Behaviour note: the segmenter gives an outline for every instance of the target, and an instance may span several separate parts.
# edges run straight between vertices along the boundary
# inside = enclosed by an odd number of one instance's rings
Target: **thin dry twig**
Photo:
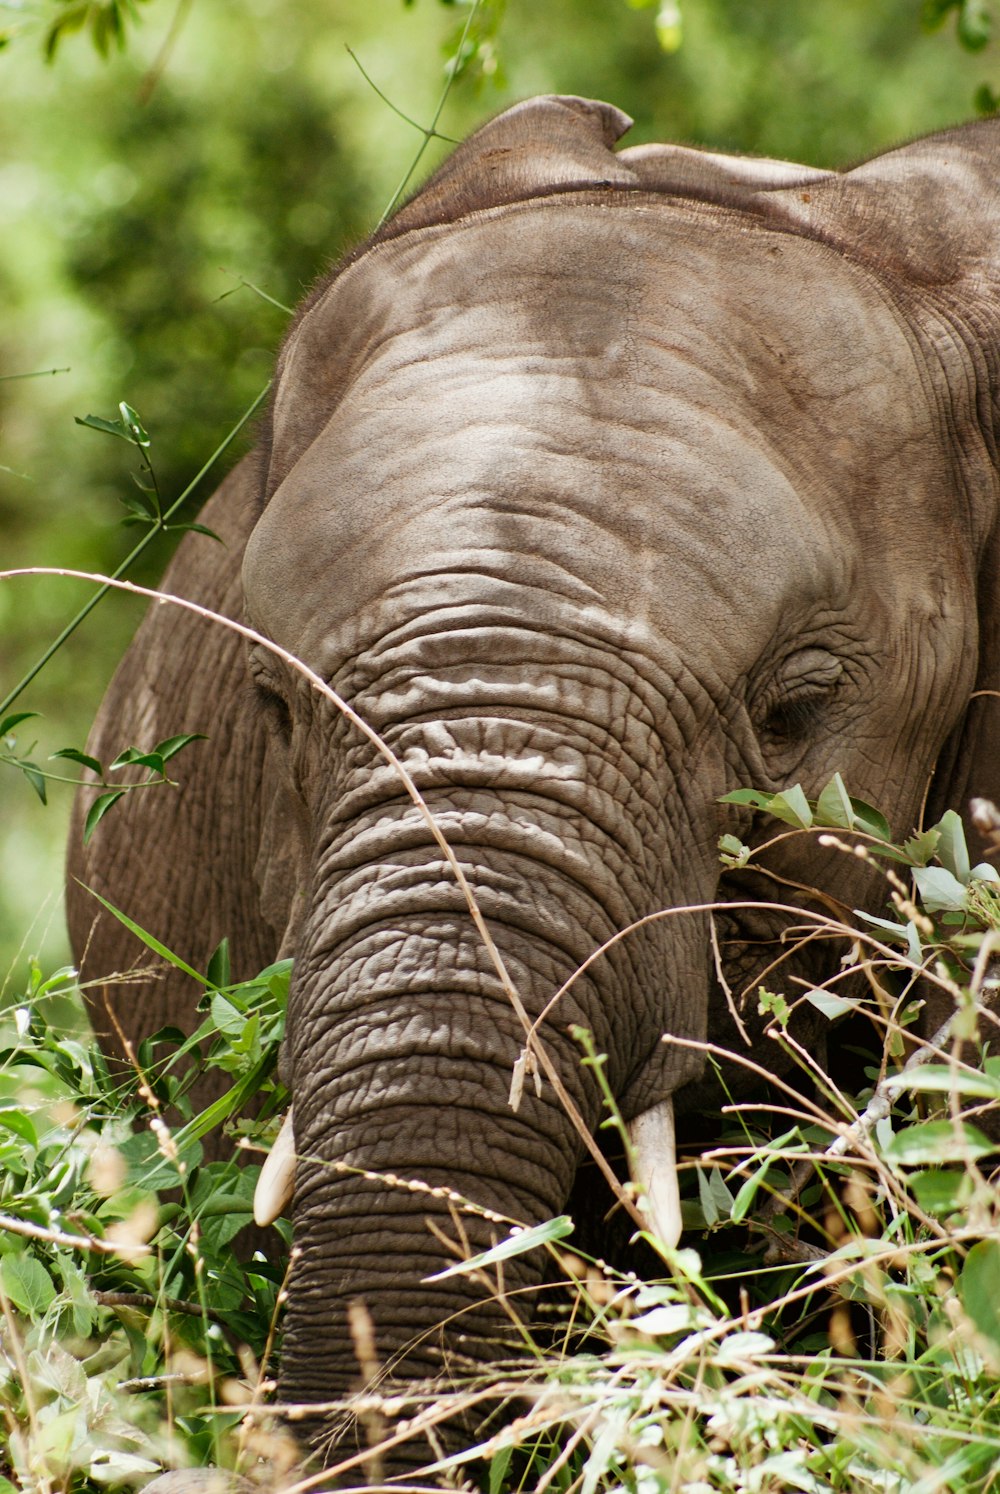
[[[200,1304],[186,1300],[152,1294],[115,1291],[93,1291],[91,1295],[100,1306],[111,1307],[131,1307],[150,1310],[163,1309],[185,1315],[200,1318],[206,1317],[224,1327],[228,1326],[226,1316],[210,1308],[203,1308]]]
[[[944,1044],[949,1040],[957,1013],[953,1013],[939,1028],[932,1037],[913,1053],[900,1071],[881,1080],[862,1114],[830,1144],[825,1154],[829,1159],[842,1156],[861,1139],[866,1139],[881,1119],[889,1116],[893,1101],[890,1091],[899,1087],[905,1077],[936,1057],[941,1057]]]
[[[151,1253],[151,1246],[139,1243],[109,1242],[88,1234],[74,1235],[55,1229],[34,1224],[6,1214],[0,1214],[0,1229],[21,1236],[73,1249],[86,1250],[104,1254],[113,1254],[132,1257]]]
[[[741,1037],[749,1048],[753,1045],[734,1002],[732,990],[724,974],[715,917],[710,914],[709,919],[710,940],[716,977],[724,994],[730,1014]]]

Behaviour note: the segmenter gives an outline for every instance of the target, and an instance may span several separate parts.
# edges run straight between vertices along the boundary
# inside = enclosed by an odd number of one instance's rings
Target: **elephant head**
[[[380,1362],[404,1380],[495,1354],[507,1319],[465,1275],[439,1280],[442,1232],[477,1250],[513,1222],[536,1223],[563,1208],[583,1146],[558,1092],[547,1080],[508,1103],[525,1028],[571,982],[540,1028],[547,1057],[587,1128],[597,1125],[601,1100],[568,1029],[587,1027],[641,1148],[666,1234],[677,1230],[670,1138],[672,1106],[688,1104],[704,1060],[685,1040],[729,1040],[729,1020],[713,970],[707,905],[730,896],[721,925],[723,970],[741,988],[770,961],[782,918],[748,910],[719,884],[718,834],[747,824],[719,798],[740,785],[818,791],[835,771],[907,832],[929,793],[940,806],[1000,787],[995,743],[998,665],[996,400],[1000,327],[1000,125],[982,122],[919,142],[842,174],[664,146],[611,149],[630,122],[610,105],[548,97],[513,108],[468,141],[418,195],[306,299],[285,341],[257,464],[241,470],[221,502],[246,540],[241,588],[194,570],[209,541],[188,537],[167,583],[215,596],[329,684],[396,754],[454,853],[496,948],[487,949],[449,862],[397,770],[331,700],[263,645],[225,655],[235,719],[224,804],[206,766],[184,810],[135,802],[95,834],[83,880],[136,891],[137,858],[195,856],[186,812],[227,828],[210,892],[175,935],[193,959],[227,922],[263,955],[283,940],[296,956],[283,1063],[295,1117],[263,1179],[262,1218],[279,1206],[293,1174],[297,1269],[290,1288],[282,1399],[322,1404],[358,1383],[349,1304],[368,1307]],[[191,729],[213,685],[192,667],[204,635],[158,613],[126,662],[117,702],[147,673],[154,648],[187,662],[187,720],[172,696],[169,730]],[[789,882],[812,882],[820,851],[803,837],[772,863]],[[862,864],[836,863],[837,893],[847,904],[875,898]],[[506,1287],[531,1286],[531,1259],[511,1265]],[[633,924],[640,926],[572,979],[596,949]],[[91,914],[72,911],[79,944]]]

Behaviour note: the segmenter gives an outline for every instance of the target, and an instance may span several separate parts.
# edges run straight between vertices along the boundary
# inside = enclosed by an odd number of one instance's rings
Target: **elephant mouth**
[[[675,1248],[681,1233],[681,1215],[677,1168],[673,1100],[669,1097],[636,1117],[628,1125],[631,1177],[639,1196],[639,1206],[646,1216],[653,1234],[668,1247]],[[254,1219],[258,1226],[265,1227],[273,1223],[291,1204],[294,1191],[296,1167],[293,1110],[291,1106],[260,1174],[254,1195]]]

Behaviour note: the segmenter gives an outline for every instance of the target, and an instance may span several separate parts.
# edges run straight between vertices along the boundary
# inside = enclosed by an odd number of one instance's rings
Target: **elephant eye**
[[[792,745],[806,738],[822,716],[845,672],[841,660],[824,651],[811,649],[799,652],[785,661],[778,680],[766,702],[762,729],[764,738],[780,748]]]
[[[272,682],[270,671],[263,666],[256,650],[251,650],[249,658],[249,670],[253,685],[254,693],[259,707],[275,731],[286,741],[290,739],[292,731],[292,717],[288,702]]]
[[[286,741],[290,739],[292,731],[292,721],[290,709],[284,698],[274,690],[267,686],[257,683],[256,692],[259,703],[275,729]]]
[[[776,703],[769,712],[764,725],[766,737],[785,743],[803,738],[821,713],[825,698],[823,693],[800,692]]]

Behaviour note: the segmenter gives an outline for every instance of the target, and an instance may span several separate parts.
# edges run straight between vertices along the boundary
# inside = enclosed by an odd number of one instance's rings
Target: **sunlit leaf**
[[[854,822],[854,812],[840,773],[835,773],[833,777],[821,792],[816,802],[816,824],[851,830]]]
[[[122,424],[134,444],[144,447],[150,446],[150,438],[138,414],[133,408],[123,401],[119,403],[119,408]]]
[[[915,1093],[956,1093],[984,1099],[1000,1099],[1000,1075],[978,1072],[956,1066],[955,1070],[945,1065],[926,1064],[918,1066],[911,1070],[888,1076],[884,1082],[888,1089],[895,1092],[907,1091]]]
[[[989,1339],[996,1350],[1000,1353],[1000,1241],[994,1238],[974,1243],[967,1256],[958,1283],[963,1308],[979,1332]]]
[[[922,1209],[938,1218],[970,1204],[974,1191],[973,1180],[966,1170],[936,1168],[914,1174],[908,1179],[908,1184]]]
[[[51,754],[52,759],[62,759],[77,763],[89,769],[98,776],[102,776],[102,767],[100,762],[95,758],[75,748],[63,748]]]
[[[38,717],[39,713],[31,711],[12,713],[5,717],[0,723],[0,739],[8,736],[18,724],[26,720]]]
[[[924,906],[929,912],[944,911],[960,911],[965,908],[966,886],[944,867],[929,866],[915,868],[912,874]]]
[[[100,794],[95,799],[86,815],[83,833],[83,843],[87,844],[97,826],[105,815],[119,799],[123,797],[128,790],[120,789]]]
[[[164,762],[168,761],[188,745],[194,742],[208,739],[204,733],[189,733],[170,737],[156,744],[152,751]]]
[[[940,830],[936,827],[932,827],[919,835],[912,837],[904,842],[902,848],[914,865],[923,866],[927,864],[935,853],[940,839]]]
[[[32,1317],[40,1317],[46,1312],[56,1297],[56,1288],[47,1270],[36,1258],[24,1252],[5,1254],[0,1261],[0,1282],[7,1297],[16,1308]]]
[[[907,1166],[926,1166],[971,1160],[976,1161],[993,1153],[1000,1145],[991,1141],[976,1127],[968,1123],[940,1120],[915,1124],[897,1132],[883,1150],[888,1160]]]
[[[467,1274],[499,1263],[544,1245],[567,1238],[573,1232],[573,1222],[567,1215],[561,1215],[532,1228],[515,1230],[497,1246],[470,1259],[461,1261],[423,1279],[428,1282],[440,1281],[453,1276]]]
[[[939,839],[936,853],[943,866],[963,885],[968,881],[970,873],[970,859],[963,825],[960,817],[954,810],[948,810],[943,816],[936,827],[939,833]]]
[[[833,991],[816,988],[805,992],[805,999],[830,1020],[835,1020],[852,1010],[856,1009],[863,1004],[860,999],[844,997]]]

